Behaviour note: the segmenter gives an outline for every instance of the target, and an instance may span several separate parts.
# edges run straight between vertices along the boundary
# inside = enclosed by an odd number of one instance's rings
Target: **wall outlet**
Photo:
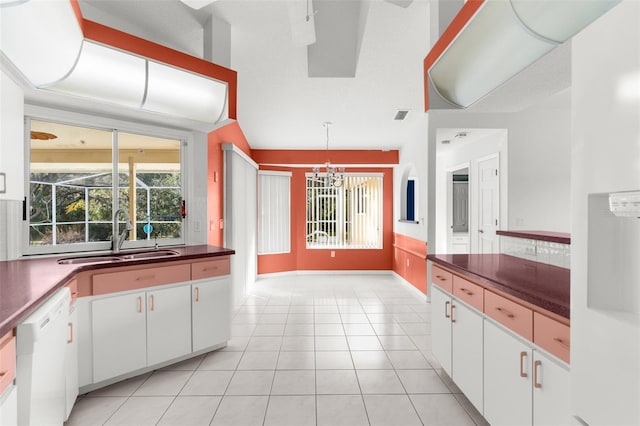
[[[194,221],[194,232],[201,232],[201,222],[199,221]]]
[[[224,219],[220,219],[219,222],[219,229],[224,229]]]
[[[330,253],[330,256],[333,258],[335,258],[335,254],[336,254],[334,250],[333,249]]]
[[[215,222],[214,220],[210,220],[209,225],[209,229],[210,231],[214,231],[215,229]]]

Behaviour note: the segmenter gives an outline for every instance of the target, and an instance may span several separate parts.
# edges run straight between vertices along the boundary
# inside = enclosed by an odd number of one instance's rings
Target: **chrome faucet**
[[[114,213],[113,220],[113,234],[111,239],[112,243],[112,252],[118,254],[127,236],[129,231],[133,229],[128,212],[124,209],[120,208]],[[119,233],[119,228],[118,217],[121,212],[125,218],[125,227],[123,231]]]

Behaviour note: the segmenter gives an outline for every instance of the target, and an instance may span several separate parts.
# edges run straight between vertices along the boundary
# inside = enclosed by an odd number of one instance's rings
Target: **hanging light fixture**
[[[320,167],[313,167],[314,180],[319,181],[324,183],[325,187],[338,187],[342,186],[344,179],[345,167],[333,167],[328,159],[329,155],[329,127],[333,124],[330,122],[324,122],[323,125],[326,130],[326,142],[327,160],[323,171]]]

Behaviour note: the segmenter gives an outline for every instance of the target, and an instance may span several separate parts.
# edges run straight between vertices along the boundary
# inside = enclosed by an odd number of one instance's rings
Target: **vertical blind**
[[[382,174],[345,174],[340,187],[326,185],[324,179],[315,177],[312,173],[306,176],[306,224],[307,248],[382,248]]]
[[[259,213],[258,224],[258,254],[290,253],[290,186],[291,172],[259,171],[258,180],[258,209]]]

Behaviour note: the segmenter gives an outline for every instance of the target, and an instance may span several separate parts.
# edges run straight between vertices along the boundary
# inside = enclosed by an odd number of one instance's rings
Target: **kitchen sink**
[[[125,260],[140,259],[159,258],[175,256],[179,255],[179,253],[173,250],[164,249],[162,250],[156,250],[140,252],[132,253],[119,256]]]
[[[179,255],[179,252],[167,249],[153,250],[133,252],[131,253],[121,253],[116,256],[114,255],[100,255],[77,257],[71,257],[57,260],[58,264],[88,264],[114,262],[142,259],[150,259],[171,257]]]
[[[87,256],[85,257],[81,257],[65,258],[57,260],[58,264],[88,264],[95,263],[114,262],[122,260],[120,257],[110,256]]]

